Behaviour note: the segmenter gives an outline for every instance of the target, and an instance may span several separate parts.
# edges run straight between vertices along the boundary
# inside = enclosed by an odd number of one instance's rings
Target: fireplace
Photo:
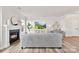
[[[16,41],[20,39],[19,34],[20,34],[20,30],[19,29],[15,29],[13,30],[9,30],[9,38],[10,44],[11,44]]]

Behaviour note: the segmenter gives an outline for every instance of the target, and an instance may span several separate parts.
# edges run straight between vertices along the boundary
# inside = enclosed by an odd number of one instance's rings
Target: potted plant
[[[28,30],[31,31],[29,30],[33,27],[32,26],[29,22],[27,25]]]

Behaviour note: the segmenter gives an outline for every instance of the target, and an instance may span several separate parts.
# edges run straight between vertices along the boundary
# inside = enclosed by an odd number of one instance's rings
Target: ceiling
[[[22,7],[18,7],[18,11],[19,9],[24,15],[29,16],[62,16],[66,14],[74,13],[79,11],[79,7],[77,6],[26,6]]]
[[[15,6],[17,7],[13,6],[15,7],[9,6],[11,7],[7,7],[10,8],[11,11],[11,9],[14,10],[12,9],[17,10],[17,12],[19,12],[24,15],[27,16],[37,16],[41,17],[42,15],[42,17],[47,16],[62,16],[67,14],[76,13],[78,12],[79,14],[79,6]],[[15,8],[16,9],[14,9],[14,8]]]

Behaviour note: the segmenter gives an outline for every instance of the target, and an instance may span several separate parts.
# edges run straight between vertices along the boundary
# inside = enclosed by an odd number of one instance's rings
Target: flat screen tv
[[[44,22],[35,22],[35,29],[45,29],[46,27],[46,23]]]

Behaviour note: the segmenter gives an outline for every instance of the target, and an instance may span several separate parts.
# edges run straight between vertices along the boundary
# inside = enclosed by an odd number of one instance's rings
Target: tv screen
[[[46,28],[46,23],[44,22],[35,22],[35,29],[42,29]]]

